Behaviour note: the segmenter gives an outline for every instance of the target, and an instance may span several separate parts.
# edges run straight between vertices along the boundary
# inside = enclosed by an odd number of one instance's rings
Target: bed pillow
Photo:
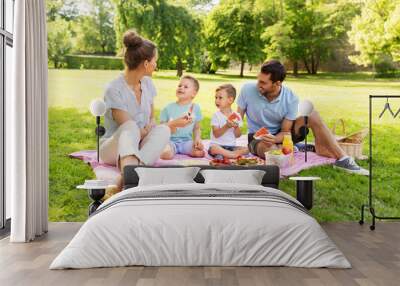
[[[138,186],[158,185],[175,184],[195,183],[194,179],[201,168],[197,167],[173,168],[145,168],[137,167],[135,170],[138,175],[139,179]]]
[[[242,184],[257,185],[261,185],[263,178],[265,174],[265,171],[259,170],[221,170],[207,169],[200,172],[202,176],[203,176],[205,180],[205,184],[210,183],[227,183]]]

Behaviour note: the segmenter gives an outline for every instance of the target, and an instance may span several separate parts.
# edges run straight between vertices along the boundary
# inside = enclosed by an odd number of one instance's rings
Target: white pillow
[[[193,167],[171,168],[146,168],[138,167],[134,169],[138,175],[139,179],[138,186],[159,185],[174,184],[195,183],[194,179],[201,168],[197,167]]]
[[[223,170],[207,169],[200,172],[204,178],[206,184],[211,183],[227,183],[242,184],[257,185],[261,185],[263,178],[265,174],[265,171],[259,170]]]

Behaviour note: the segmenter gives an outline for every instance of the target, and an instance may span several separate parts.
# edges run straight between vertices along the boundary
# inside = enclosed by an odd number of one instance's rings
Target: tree
[[[310,1],[296,0],[286,0],[285,3],[284,17],[275,24],[267,27],[262,37],[266,44],[264,50],[269,58],[277,58],[283,60],[290,60],[293,64],[294,70],[294,74],[297,74],[297,63],[302,61],[308,73],[312,74],[316,74],[321,62],[329,58],[334,50],[343,43],[346,38],[346,31],[350,25],[350,19],[356,15],[358,11],[358,7],[356,3],[342,0],[334,4],[327,1],[319,0]]]
[[[66,56],[70,51],[72,47],[71,38],[71,34],[68,22],[66,20],[59,18],[47,24],[48,36],[48,56],[49,60],[53,63],[55,68],[61,67],[64,62]]]
[[[79,10],[77,6],[77,1],[73,0],[47,0],[46,3],[47,20],[48,22],[55,21],[59,16],[63,19],[68,21],[73,20],[79,15]]]
[[[199,13],[205,13],[209,11],[215,5],[215,1],[211,0],[173,0],[175,1],[170,0],[170,3],[183,6],[188,7],[195,10]]]
[[[100,47],[99,40],[99,31],[98,31],[95,19],[93,16],[86,15],[82,15],[73,25],[73,30],[76,35],[74,49],[77,53],[90,54],[101,53],[102,51]]]
[[[175,5],[165,0],[129,0],[125,1],[119,0],[114,0],[116,7],[116,28],[118,48],[122,48],[122,36],[125,31],[133,28],[142,36],[151,40],[156,43],[159,53],[159,66],[162,68],[176,68],[178,76],[182,75],[185,65],[193,65],[195,58],[200,57],[201,37],[201,20],[193,15],[184,7],[180,5]]]
[[[115,54],[115,44],[116,40],[115,33],[113,26],[113,13],[112,15],[113,7],[111,2],[103,0],[89,0],[90,7],[88,14],[80,16],[75,26],[76,35],[77,37],[76,48],[79,52],[88,53]]]
[[[235,1],[229,0],[227,1],[222,1],[219,5],[214,8],[207,19],[205,29],[208,50],[214,66],[218,66],[225,65],[232,60],[240,62],[240,76],[243,77],[243,72],[245,63],[255,64],[263,60],[261,33],[262,28],[261,17],[256,13],[252,9],[254,1],[243,1],[245,0]]]
[[[64,5],[63,0],[48,0],[47,2],[46,0],[46,5],[47,21],[55,21],[60,12],[60,11],[63,6]]]
[[[288,25],[283,21],[280,21],[275,24],[267,28],[263,34],[262,39],[267,43],[264,49],[264,51],[269,59],[277,59],[284,62],[290,60],[293,64],[293,72],[297,77],[298,71],[298,61],[301,60],[302,52],[299,47],[296,43],[294,39],[291,38],[293,33],[292,26]]]
[[[400,60],[400,5],[397,5],[395,10],[391,14],[388,20],[385,24],[385,27],[387,40],[389,44],[389,50],[394,61],[399,62]]]
[[[261,0],[255,0],[254,5],[254,11],[259,13],[263,20],[263,24],[265,28],[272,25],[276,23],[283,18],[285,11],[284,1],[282,0],[273,0],[269,1]]]
[[[351,56],[350,60],[357,64],[365,66],[372,65],[375,70],[376,65],[389,63],[392,61],[400,61],[399,53],[400,41],[400,0],[367,0],[364,5],[360,16],[355,17],[352,23],[352,29],[348,32],[350,43],[354,45],[356,54]]]
[[[182,76],[185,65],[193,66],[194,61],[194,57],[200,57],[199,53],[201,42],[200,33],[201,23],[183,7],[166,4],[163,8],[160,17],[160,23],[161,21],[158,37],[155,38],[160,51],[160,66],[172,66],[176,68],[177,72],[177,76]]]

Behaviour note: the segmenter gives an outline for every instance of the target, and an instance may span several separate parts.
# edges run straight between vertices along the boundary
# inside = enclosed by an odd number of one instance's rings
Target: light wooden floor
[[[49,264],[79,229],[81,223],[51,223],[49,233],[35,242],[27,244],[10,244],[7,238],[0,241],[0,286],[35,285],[69,286],[82,285],[135,285],[139,286],[154,285],[176,286],[183,285],[243,285],[247,286],[276,285],[380,285],[388,286],[393,285],[400,285],[400,223],[378,223],[375,233],[369,230],[368,225],[360,226],[356,223],[345,223],[323,224],[324,228],[354,266],[351,270],[328,269],[306,269],[282,267],[137,267],[109,268],[82,270],[48,270]]]

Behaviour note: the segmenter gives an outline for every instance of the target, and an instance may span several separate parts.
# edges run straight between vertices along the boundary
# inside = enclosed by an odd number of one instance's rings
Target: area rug
[[[79,159],[90,165],[98,179],[104,179],[113,181],[119,173],[119,170],[114,166],[108,165],[102,162],[98,163],[97,160],[97,154],[96,150],[82,150],[70,154],[69,157]],[[294,152],[294,164],[291,166],[283,168],[280,171],[281,177],[288,177],[296,174],[302,170],[318,166],[333,164],[335,159],[320,156],[312,152],[308,152],[308,159],[306,164],[303,152]],[[178,165],[202,165],[200,164],[208,165],[211,158],[208,154],[203,158],[194,158],[184,155],[177,155],[171,160],[163,160],[159,159],[153,166]],[[237,141],[237,145],[242,146],[247,146],[247,136],[243,135]],[[206,150],[208,150],[210,140],[202,140]]]

